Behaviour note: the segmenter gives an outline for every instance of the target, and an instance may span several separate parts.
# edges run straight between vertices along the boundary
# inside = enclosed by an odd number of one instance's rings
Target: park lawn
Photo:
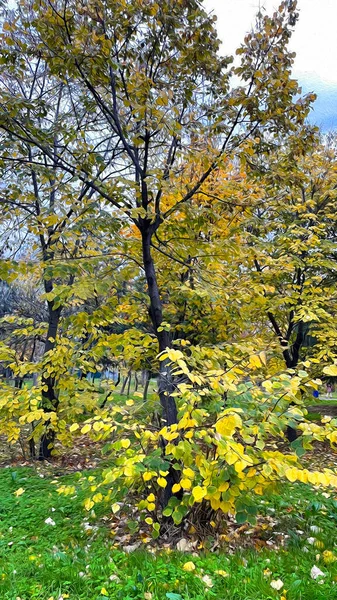
[[[136,599],[153,600],[201,600],[205,598],[221,600],[268,600],[285,598],[289,600],[328,600],[337,598],[337,562],[324,562],[324,555],[330,560],[334,558],[337,515],[337,503],[332,494],[327,498],[318,491],[300,484],[282,484],[282,494],[258,499],[262,522],[270,519],[278,533],[282,532],[287,535],[285,549],[270,549],[265,546],[260,551],[250,548],[208,552],[201,549],[195,556],[157,547],[155,552],[144,549],[127,554],[116,546],[102,512],[98,509],[96,519],[92,519],[83,507],[84,494],[74,498],[59,495],[56,490],[59,484],[76,484],[76,473],[58,478],[43,476],[31,468],[5,468],[0,471],[0,600],[58,600],[62,598],[72,600]],[[315,580],[311,578],[310,571],[315,564],[325,573],[325,577]],[[271,586],[271,581],[283,581],[283,587],[278,591]],[[21,488],[26,490],[17,498],[15,492]]]

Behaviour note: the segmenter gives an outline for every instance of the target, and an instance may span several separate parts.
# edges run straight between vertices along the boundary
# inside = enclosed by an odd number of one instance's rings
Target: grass
[[[299,484],[282,486],[282,495],[259,499],[262,522],[273,524],[273,528],[287,536],[285,548],[277,550],[265,548],[259,551],[251,549],[213,553],[200,550],[196,556],[163,549],[152,553],[145,549],[126,554],[115,545],[109,529],[98,512],[96,519],[90,519],[83,509],[83,495],[75,498],[60,496],[56,493],[57,483],[73,484],[77,477],[74,473],[58,480],[39,476],[38,472],[30,468],[5,469],[0,472],[0,600],[44,600],[64,598],[71,600],[102,600],[107,598],[119,600],[139,599],[150,600],[201,600],[205,598],[221,600],[279,600],[283,596],[288,600],[331,600],[337,598],[337,562],[323,563],[323,551],[334,551],[335,530],[337,521],[337,503],[332,496],[326,499],[320,492]],[[310,571],[315,563],[326,575],[321,584],[311,578]],[[269,583],[280,578],[285,585],[280,591],[274,590]],[[188,572],[184,570],[184,564],[190,561],[195,565],[195,570]],[[18,499],[13,492],[21,488],[26,490]],[[266,528],[265,537],[273,535]],[[45,522],[49,517],[56,525]]]
[[[331,397],[326,397],[328,396],[324,393],[320,393],[319,397],[317,398],[312,397],[309,401],[310,405],[318,405],[322,404],[324,405],[328,404],[335,405],[337,404],[337,392],[333,392]]]

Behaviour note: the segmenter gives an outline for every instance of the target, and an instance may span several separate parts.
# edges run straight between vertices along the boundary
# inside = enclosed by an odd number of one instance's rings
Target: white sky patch
[[[337,20],[337,0],[298,0],[298,8],[300,15],[290,42],[290,50],[296,52],[293,70],[293,75],[299,82],[302,87],[303,93],[314,92],[318,95],[309,119],[325,131],[337,129],[337,36],[335,32]],[[218,35],[222,42],[221,53],[225,55],[235,55],[235,51],[243,41],[246,33],[251,29],[255,22],[255,17],[260,7],[265,8],[267,13],[272,15],[282,1],[273,0],[204,0],[204,5],[207,11],[213,11],[218,19],[216,24]]]
[[[337,84],[337,38],[336,34],[337,12],[337,0],[298,0],[298,6],[300,17],[291,41],[291,50],[296,52],[296,57],[294,65],[294,75],[300,79],[306,78],[318,79],[324,82]],[[212,10],[218,16],[217,27],[219,37],[222,41],[224,54],[233,54],[243,40],[245,33],[251,29],[260,6],[266,8],[268,15],[279,6],[280,2],[273,0],[246,0],[205,0],[204,5],[208,11]]]

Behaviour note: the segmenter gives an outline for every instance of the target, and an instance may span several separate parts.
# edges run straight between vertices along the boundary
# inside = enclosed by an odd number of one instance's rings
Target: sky
[[[305,94],[312,91],[319,95],[310,119],[326,131],[337,128],[337,37],[336,33],[337,15],[337,0],[298,0],[298,5],[300,16],[291,41],[290,47],[296,54],[294,65],[294,75],[299,81]],[[280,2],[273,0],[251,0],[205,0],[204,5],[208,11],[213,11],[218,18],[217,24],[218,34],[222,42],[222,50],[224,54],[233,54],[243,40],[245,34],[254,23],[254,17],[259,8],[259,4],[271,14]]]

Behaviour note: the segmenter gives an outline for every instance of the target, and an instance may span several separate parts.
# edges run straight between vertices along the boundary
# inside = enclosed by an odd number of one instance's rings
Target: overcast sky
[[[300,15],[291,43],[291,49],[297,53],[294,65],[294,76],[299,79],[304,92],[314,91],[319,95],[311,119],[325,130],[337,127],[337,37],[336,33],[337,21],[337,0],[298,0],[298,4]],[[246,32],[250,29],[254,22],[254,17],[259,8],[259,0],[205,0],[205,5],[208,10],[214,11],[218,18],[217,27],[219,36],[223,43],[223,54],[233,54],[242,41]],[[261,0],[260,4],[266,8],[268,13],[273,12],[280,2],[273,0]]]

